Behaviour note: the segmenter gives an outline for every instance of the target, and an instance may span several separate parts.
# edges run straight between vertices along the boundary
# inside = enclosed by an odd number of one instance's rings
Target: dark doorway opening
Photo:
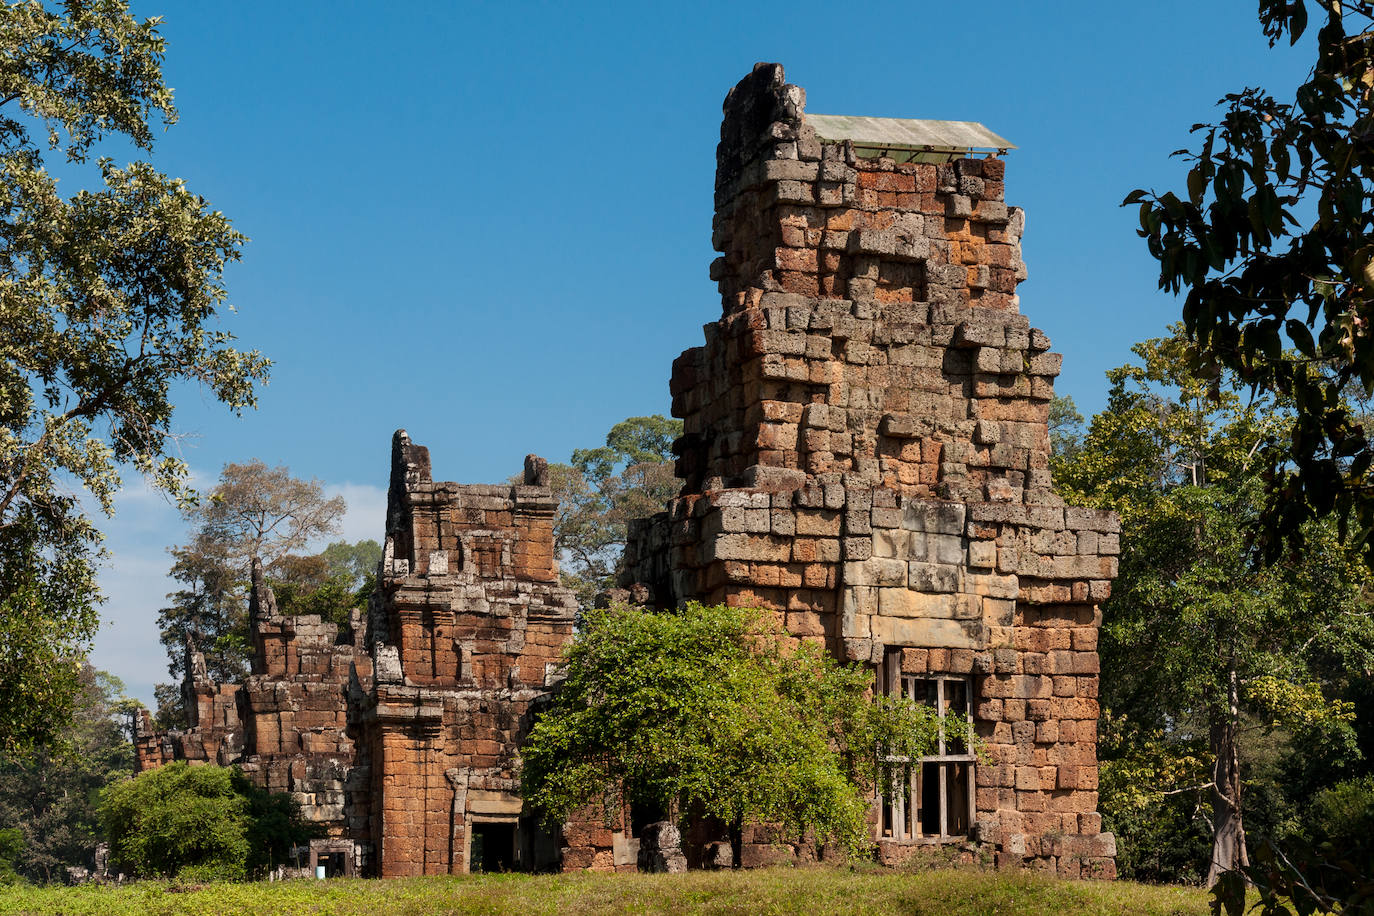
[[[470,872],[507,872],[517,870],[516,852],[516,824],[512,822],[479,822],[472,825],[470,867]]]

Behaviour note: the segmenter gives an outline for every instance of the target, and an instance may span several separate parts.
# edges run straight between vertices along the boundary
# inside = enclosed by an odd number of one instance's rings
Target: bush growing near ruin
[[[872,699],[872,670],[838,663],[818,644],[790,640],[764,612],[693,604],[678,611],[661,613],[626,607],[591,612],[567,656],[567,677],[548,712],[536,723],[523,750],[522,790],[531,807],[555,824],[589,803],[604,803],[611,819],[624,796],[632,804],[673,817],[711,817],[728,826],[738,865],[744,823],[777,823],[795,837],[807,836],[851,855],[865,854],[872,845],[867,813],[872,788],[886,778],[885,754],[919,757],[935,747],[939,723],[932,712],[908,700]]]
[[[270,793],[254,785],[238,769],[175,762],[111,786],[103,795],[100,807],[114,863],[138,876],[239,880],[286,861],[291,846],[306,841],[310,831],[301,824],[296,805],[289,796]]]

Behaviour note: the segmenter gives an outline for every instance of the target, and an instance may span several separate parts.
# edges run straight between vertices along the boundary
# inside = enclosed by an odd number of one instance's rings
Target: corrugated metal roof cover
[[[975,150],[979,149],[1002,150],[1018,148],[978,122],[883,118],[834,115],[806,114],[805,119],[822,139],[835,142],[849,140],[857,146],[884,148],[917,149],[926,148]]]

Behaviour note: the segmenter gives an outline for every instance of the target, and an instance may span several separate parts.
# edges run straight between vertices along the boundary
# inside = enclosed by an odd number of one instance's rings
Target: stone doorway
[[[517,822],[512,820],[476,822],[472,824],[469,866],[469,871],[490,873],[523,870],[519,861],[517,841],[518,837]]]

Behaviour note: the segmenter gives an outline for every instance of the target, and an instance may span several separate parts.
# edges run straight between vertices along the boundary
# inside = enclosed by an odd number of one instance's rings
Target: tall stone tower
[[[673,413],[686,427],[676,449],[683,489],[664,512],[631,528],[626,581],[646,584],[661,606],[691,600],[773,609],[794,636],[824,641],[840,658],[873,664],[878,690],[915,697],[946,713],[971,717],[984,757],[950,734],[930,758],[893,762],[909,790],[875,800],[874,829],[885,859],[898,860],[923,845],[980,841],[994,845],[1001,864],[1028,863],[1071,875],[1114,875],[1114,840],[1102,831],[1097,808],[1098,610],[1116,572],[1118,522],[1111,513],[1067,507],[1051,489],[1047,413],[1061,358],[1018,311],[1023,214],[1003,201],[1006,142],[978,124],[806,115],[804,90],[785,83],[781,65],[760,64],[728,94],[718,149],[712,275],[721,290],[723,315],[705,328],[705,344],[683,352],[672,368]]]
[[[530,455],[521,485],[463,485],[432,480],[428,448],[412,444],[403,430],[393,440],[386,537],[379,586],[373,597],[368,632],[374,678],[372,688],[355,714],[371,761],[370,821],[375,873],[381,877],[545,868],[558,863],[558,838],[544,834],[524,812],[518,789],[518,747],[531,726],[533,712],[556,678],[562,648],[571,640],[576,604],[571,592],[559,586],[553,546],[553,517],[557,502],[547,486],[545,462]]]

